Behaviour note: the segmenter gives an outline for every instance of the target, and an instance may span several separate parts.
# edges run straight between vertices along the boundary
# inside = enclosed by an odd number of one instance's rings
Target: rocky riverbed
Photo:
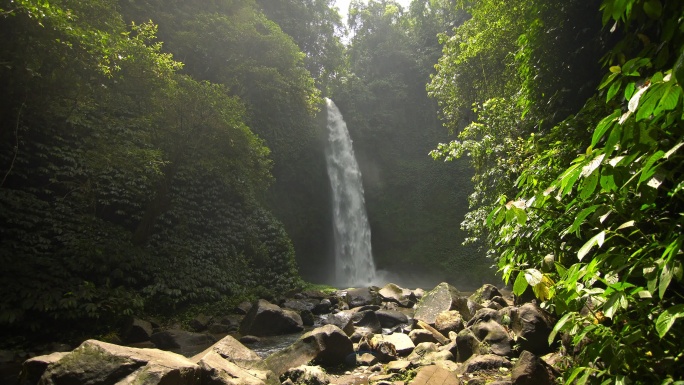
[[[554,320],[533,302],[517,303],[492,285],[486,285],[467,297],[449,284],[443,283],[428,291],[405,289],[391,283],[381,288],[376,287],[342,290],[330,295],[315,291],[303,292],[274,303],[264,300],[241,304],[233,314],[213,318],[199,315],[189,324],[194,331],[175,329],[157,330],[151,321],[133,320],[122,333],[124,339],[120,345],[89,339],[73,350],[34,357],[23,362],[19,381],[20,385],[81,384],[250,385],[306,384],[311,385],[344,384],[416,385],[483,384],[553,384],[559,375],[557,367],[562,358],[549,346],[548,339]]]

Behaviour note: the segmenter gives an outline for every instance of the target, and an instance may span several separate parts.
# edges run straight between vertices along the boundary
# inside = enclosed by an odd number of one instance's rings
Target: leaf
[[[604,306],[604,315],[609,318],[613,320],[613,317],[617,312],[620,308],[627,309],[628,305],[627,299],[624,292],[619,291],[613,293],[609,298]]]
[[[677,82],[680,86],[684,87],[684,50],[682,50],[673,68],[672,72],[676,78]]]
[[[654,163],[661,159],[665,154],[661,149],[655,153],[651,155],[645,164],[641,171],[641,175],[639,179],[638,184],[640,184],[650,178],[655,174],[656,168],[653,167]]]
[[[673,271],[670,263],[665,263],[661,271],[659,285],[659,296],[661,299],[664,298],[665,293],[673,277]]]
[[[606,102],[608,102],[613,99],[620,89],[621,87],[621,82],[614,82],[609,89],[606,96]]]
[[[671,307],[667,309],[662,313],[658,317],[655,324],[656,330],[661,340],[667,333],[674,324],[677,319],[684,317],[684,304],[679,304]]]
[[[589,252],[596,244],[600,249],[605,239],[605,231],[601,231],[584,244],[580,249],[577,254],[579,260],[581,261]]]
[[[609,69],[610,72],[613,73],[617,74],[621,73],[621,67],[619,66],[611,66]]]
[[[653,112],[653,114],[657,116],[661,114],[663,111],[667,111],[675,109],[678,103],[682,91],[681,87],[673,86],[670,82],[666,88],[657,106]]]
[[[601,121],[597,126],[593,133],[591,146],[595,147],[596,145],[605,134],[609,130],[620,115],[620,110],[616,110],[610,115],[601,120]]]
[[[635,225],[635,221],[633,220],[631,220],[624,223],[617,228],[617,230],[620,230],[626,228],[632,227]]]
[[[648,85],[643,87],[638,90],[637,91],[632,97],[629,101],[628,105],[628,109],[631,113],[636,112],[640,100],[643,94],[647,91],[650,86],[650,84]]]
[[[527,288],[528,286],[528,282],[525,277],[525,274],[521,271],[516,278],[515,283],[514,281],[513,291],[515,295],[519,296],[523,294]]]
[[[542,282],[543,276],[543,275],[540,270],[534,269],[526,269],[524,273],[526,281],[530,284],[530,285],[535,286]]]
[[[558,332],[562,330],[563,326],[567,323],[570,318],[574,313],[570,312],[566,312],[558,321],[549,335],[548,340],[548,345],[552,345]]]
[[[579,229],[584,220],[587,216],[595,211],[601,205],[593,205],[586,208],[581,211],[577,216],[571,226],[561,233],[561,238],[568,234],[575,232]]]
[[[594,170],[584,181],[580,186],[579,190],[580,198],[583,200],[587,200],[595,191],[598,184],[599,178],[598,171]]]
[[[636,122],[650,117],[653,113],[656,105],[664,93],[664,89],[662,84],[658,84],[652,88],[652,89],[642,100],[636,113]]]
[[[655,20],[660,18],[662,14],[662,5],[660,1],[658,0],[650,0],[645,3],[644,2],[643,8],[648,17]]]
[[[604,160],[605,154],[600,154],[600,155],[591,160],[588,164],[583,167],[582,170],[581,176],[583,177],[587,177],[588,176],[601,165],[603,158]]]

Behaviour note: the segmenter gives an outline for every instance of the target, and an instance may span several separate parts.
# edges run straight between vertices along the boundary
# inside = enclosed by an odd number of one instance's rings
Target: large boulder
[[[378,318],[375,311],[369,310],[356,312],[351,319],[355,329],[355,331],[359,331],[362,333],[373,333],[373,334],[382,332],[382,327]]]
[[[397,285],[392,283],[387,283],[378,293],[383,301],[396,303],[403,307],[411,307],[416,303],[410,298],[412,293],[410,290],[402,288]]]
[[[526,350],[537,355],[544,355],[552,350],[548,342],[548,337],[552,330],[555,323],[550,315],[535,304],[531,303],[526,303],[518,308],[517,311],[511,311],[511,327],[517,338],[516,342],[520,347],[521,350]]]
[[[48,367],[50,365],[57,362],[70,353],[66,352],[56,352],[51,354],[30,358],[24,362],[21,368],[21,378],[20,385],[28,385],[37,384],[41,377]]]
[[[39,360],[27,361],[21,376],[21,385],[37,384],[46,385],[77,384],[134,384],[199,385],[201,378],[200,367],[184,357],[174,353],[153,349],[140,349],[120,346],[94,340],[87,340],[73,351],[66,354],[53,356],[49,359],[42,361],[48,363],[40,375],[35,371],[43,364],[37,365]],[[37,377],[38,381],[34,382]]]
[[[484,355],[477,355],[470,358],[460,367],[459,374],[473,373],[480,371],[498,370],[501,368],[511,369],[512,365],[511,361],[504,357],[492,354],[486,354]]]
[[[227,336],[222,339],[202,352],[190,358],[191,361],[198,362],[207,354],[213,352],[217,354],[224,359],[239,364],[244,364],[248,366],[252,366],[251,363],[258,362],[262,360],[256,353],[231,336]]]
[[[299,312],[305,311],[312,311],[315,307],[318,301],[314,300],[294,299],[289,299],[282,303],[281,307]]]
[[[465,297],[454,287],[446,283],[441,283],[432,290],[423,296],[419,303],[417,304],[414,316],[415,321],[421,320],[431,325],[435,324],[437,316],[444,311],[455,310],[459,312],[464,320],[469,320],[482,306]]]
[[[425,366],[434,364],[443,361],[452,360],[453,356],[451,352],[447,350],[440,350],[436,344],[428,342],[424,342],[419,344],[418,344],[414,350],[407,358],[414,366]]]
[[[420,368],[416,374],[416,377],[411,381],[411,385],[462,385],[460,379],[452,372],[437,365],[431,365]]]
[[[151,322],[143,320],[136,318],[131,318],[128,324],[124,329],[122,336],[123,341],[127,343],[136,343],[140,342],[149,341],[153,333],[153,327]]]
[[[202,350],[216,342],[216,339],[212,336],[208,334],[190,332],[178,329],[170,329],[153,334],[150,338],[157,348],[170,351],[187,356],[198,352]]]
[[[315,329],[305,334],[301,337],[293,344],[287,348],[271,355],[265,359],[266,366],[279,376],[290,368],[303,365],[311,361],[328,366],[336,366],[344,363],[346,358],[350,355],[354,354],[353,343],[345,333],[338,327],[334,325],[326,325]]]
[[[398,325],[406,324],[410,321],[407,315],[401,312],[393,310],[379,310],[375,312],[378,319],[380,323],[383,328],[392,328]]]
[[[469,298],[473,301],[479,304],[484,305],[486,301],[488,301],[497,296],[502,297],[501,293],[494,285],[490,284],[485,284],[480,288],[473,293]]]
[[[513,385],[550,385],[555,384],[558,373],[549,365],[543,360],[528,351],[523,351],[520,355],[518,360],[513,367],[511,373],[511,380]]]
[[[272,371],[246,368],[228,360],[212,349],[199,359],[198,364],[202,370],[203,384],[218,385],[278,385],[281,383]]]
[[[439,313],[436,318],[435,325],[435,329],[439,331],[442,335],[448,335],[452,331],[457,333],[464,329],[464,323],[463,319],[461,315],[458,311],[450,310]]]
[[[371,346],[378,346],[380,341],[385,341],[390,343],[395,346],[395,350],[398,356],[406,356],[411,353],[415,349],[415,345],[408,335],[401,333],[393,333],[389,335],[376,334],[372,337],[370,341]]]
[[[303,330],[303,322],[299,314],[291,310],[286,310],[265,300],[261,299],[256,302],[249,311],[243,320],[240,326],[240,333],[244,335],[264,336],[279,335],[299,332]]]
[[[346,294],[346,301],[349,305],[350,308],[354,308],[359,307],[370,305],[377,305],[380,301],[376,294],[369,288],[356,288],[354,289],[349,289]]]
[[[350,336],[354,333],[354,326],[352,320],[352,316],[357,312],[350,310],[343,310],[333,314],[329,315],[328,318],[323,321],[323,325],[334,325],[343,330],[346,334]]]
[[[503,326],[494,321],[490,320],[490,321],[478,323],[471,328],[474,334],[483,345],[488,347],[489,352],[502,356],[511,356],[512,352],[513,340]]]
[[[460,332],[459,332],[456,338],[457,356],[456,358],[458,362],[464,362],[472,356],[479,353],[480,342],[474,334],[471,329],[464,329]]]

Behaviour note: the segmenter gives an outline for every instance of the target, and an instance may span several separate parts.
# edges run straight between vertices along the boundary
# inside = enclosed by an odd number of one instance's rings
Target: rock
[[[500,368],[511,368],[512,364],[507,358],[492,354],[487,354],[483,355],[477,355],[470,358],[462,365],[459,371],[459,374],[471,373],[488,370],[497,370]]]
[[[332,308],[332,304],[330,300],[326,298],[320,300],[320,302],[316,304],[312,310],[312,313],[316,315],[326,314],[330,313],[330,312]]]
[[[349,304],[350,308],[354,308],[363,306],[368,305],[375,305],[379,302],[377,298],[373,293],[370,288],[358,288],[348,290],[346,296],[346,302]]]
[[[189,322],[189,326],[193,331],[197,332],[201,332],[207,330],[208,326],[209,325],[211,321],[211,317],[201,314],[196,316]]]
[[[311,311],[315,308],[315,304],[310,301],[293,299],[291,299],[284,302],[280,307],[296,311],[300,313],[305,310],[307,311]]]
[[[518,360],[513,367],[511,373],[511,380],[513,385],[551,385],[556,383],[556,378],[557,376],[553,369],[541,359],[528,351],[523,351],[520,355]]]
[[[458,333],[456,338],[457,352],[457,362],[463,362],[465,361],[475,354],[479,353],[479,349],[480,343],[479,341],[470,329],[465,329]]]
[[[431,365],[419,369],[415,378],[411,381],[411,385],[461,385],[461,382],[457,376],[452,372],[436,365]]]
[[[511,328],[517,336],[516,342],[520,347],[521,350],[526,350],[537,355],[544,355],[552,350],[548,343],[548,337],[553,328],[554,324],[550,315],[533,303],[526,303],[518,308],[517,312],[511,312]]]
[[[267,370],[247,369],[230,361],[215,351],[212,350],[202,356],[198,363],[202,371],[203,384],[220,385],[279,385],[280,382],[273,372]]]
[[[257,361],[261,361],[261,358],[253,351],[231,336],[226,336],[202,352],[190,358],[191,361],[198,362],[202,357],[211,352],[214,352],[224,359],[228,360],[235,363],[248,363]]]
[[[56,352],[48,355],[39,356],[31,358],[25,361],[21,367],[20,382],[21,385],[30,385],[37,384],[41,377],[48,367],[50,365],[57,362],[70,353],[64,352]]]
[[[199,366],[180,355],[155,349],[139,349],[115,345],[94,340],[88,340],[71,352],[45,360],[48,364],[36,383],[43,385],[72,384],[104,384],[127,383],[195,385],[200,385],[201,373]],[[30,367],[35,371],[37,361],[28,362],[22,376],[22,385],[35,384],[29,380],[37,375]]]
[[[236,314],[245,315],[247,314],[252,307],[252,303],[247,301],[244,301],[237,305],[235,309],[234,310]]]
[[[359,311],[352,315],[351,321],[354,326],[355,330],[360,330],[365,332],[376,333],[382,333],[382,327],[378,318],[376,315],[375,311],[369,310]]]
[[[356,312],[349,310],[343,310],[331,315],[325,320],[323,322],[324,325],[334,325],[338,327],[344,331],[350,337],[354,332],[354,326],[352,322],[352,317]]]
[[[238,327],[234,325],[229,325],[218,323],[213,323],[208,326],[207,331],[208,333],[213,334],[227,334],[231,332],[237,331]]]
[[[370,366],[374,365],[379,362],[378,358],[374,355],[370,353],[363,353],[356,356],[356,365],[363,366]]]
[[[378,293],[383,300],[383,301],[396,303],[403,307],[411,307],[416,303],[410,299],[411,291],[407,289],[402,288],[397,285],[392,283],[389,283],[380,289]]]
[[[250,335],[247,335],[240,337],[239,342],[243,343],[244,344],[253,344],[258,343],[262,340],[259,337]]]
[[[370,341],[370,345],[378,345],[380,341],[385,341],[391,343],[395,348],[395,350],[398,356],[406,356],[410,354],[414,349],[415,345],[409,337],[408,335],[400,333],[395,333],[388,335],[380,335],[378,334],[373,336]]]
[[[353,343],[349,338],[339,327],[332,325],[326,325],[315,329],[305,334],[293,344],[287,348],[271,355],[264,360],[268,368],[278,375],[284,373],[287,369],[305,364],[311,361],[328,366],[336,366],[344,363],[346,358],[353,353]]]
[[[329,295],[320,290],[306,290],[301,292],[302,296],[306,298],[309,298],[319,300],[327,299],[328,296]]]
[[[407,358],[414,366],[422,366],[431,365],[437,362],[447,360],[453,359],[453,355],[448,351],[440,351],[435,343],[426,342],[424,343],[418,344],[414,350]]]
[[[303,330],[303,322],[299,314],[293,311],[280,308],[280,307],[265,300],[259,300],[252,307],[243,320],[240,326],[240,333],[244,335],[250,334],[257,336],[263,336],[278,335],[299,332]]]
[[[464,329],[464,324],[463,319],[458,311],[450,310],[439,313],[436,318],[435,325],[435,329],[439,331],[442,335],[447,335],[452,331],[457,333]]]
[[[400,373],[406,371],[411,366],[411,362],[407,360],[396,360],[390,362],[386,364],[385,369],[386,373]]]
[[[446,283],[441,283],[432,290],[423,296],[423,297],[417,305],[414,317],[414,321],[421,320],[430,325],[434,325],[436,321],[437,315],[445,311],[451,310],[455,310],[459,312],[464,320],[468,321],[481,306],[465,297],[454,287]]]
[[[427,330],[423,329],[414,329],[409,333],[409,337],[413,343],[417,345],[421,343],[427,342],[434,343],[438,343],[438,341],[432,333]]]
[[[151,336],[153,333],[153,329],[152,324],[148,321],[143,320],[136,318],[132,318],[129,324],[124,328],[124,332],[122,334],[123,341],[126,343],[136,343],[140,342],[149,341]]]
[[[477,323],[482,322],[486,322],[492,320],[496,322],[501,323],[502,319],[502,314],[496,310],[489,308],[482,308],[477,311],[472,318],[468,321],[467,326],[471,326]]]
[[[330,376],[319,366],[309,366],[304,365],[290,369],[279,377],[281,381],[291,380],[294,384],[303,385],[328,385],[331,381]]]
[[[481,343],[480,347],[487,346],[490,353],[502,356],[511,356],[513,341],[507,331],[498,323],[492,320],[478,323],[471,328],[475,336]]]
[[[313,313],[308,310],[304,310],[300,312],[300,316],[304,325],[307,326],[314,326],[315,322],[315,318]]]
[[[418,321],[417,322],[417,326],[421,328],[430,332],[440,344],[444,345],[448,344],[449,340],[442,334],[434,328],[428,324],[420,320]]]
[[[473,293],[469,298],[471,300],[481,305],[483,305],[485,301],[491,300],[493,298],[497,296],[502,297],[502,295],[498,289],[493,285],[489,284],[485,284],[480,288]]]
[[[155,345],[159,349],[172,351],[179,354],[188,355],[202,350],[216,342],[216,339],[210,335],[206,334],[191,332],[175,329],[158,332],[152,335],[150,339]]]
[[[396,359],[398,355],[396,348],[394,344],[386,340],[381,338],[373,339],[371,337],[370,344],[370,348],[372,353],[377,357],[379,361],[387,363]]]
[[[380,323],[382,328],[392,328],[398,325],[410,323],[409,322],[408,316],[398,311],[390,310],[379,310],[375,312],[375,313]]]

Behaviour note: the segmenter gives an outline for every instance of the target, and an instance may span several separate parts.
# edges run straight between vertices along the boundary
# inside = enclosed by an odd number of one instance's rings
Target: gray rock
[[[202,383],[214,385],[279,385],[280,382],[273,372],[266,370],[248,369],[228,360],[215,351],[212,350],[202,356],[198,363],[202,371]]]
[[[315,319],[314,315],[311,311],[307,310],[304,310],[300,312],[300,316],[304,325],[307,326],[313,326],[315,323]]]
[[[398,325],[405,324],[409,322],[408,316],[402,312],[391,310],[379,310],[375,312],[378,319],[383,329],[384,328],[392,328]]]
[[[354,308],[363,306],[368,305],[376,305],[380,302],[378,297],[372,292],[370,288],[357,288],[348,290],[346,294],[346,302],[349,304],[350,308]]]
[[[424,366],[433,364],[440,361],[449,360],[453,359],[453,355],[448,351],[440,351],[435,343],[425,342],[424,343],[418,344],[412,353],[407,358],[414,366]]]
[[[303,330],[303,322],[300,315],[293,311],[284,309],[263,299],[256,302],[244,318],[240,326],[240,333],[244,335],[266,336],[277,335],[299,332]]]
[[[467,326],[471,326],[477,323],[482,322],[487,322],[492,320],[496,322],[501,323],[502,317],[501,313],[496,310],[489,308],[482,308],[477,311],[472,318],[468,321]]]
[[[544,355],[552,350],[548,343],[548,337],[555,323],[550,315],[533,303],[526,303],[518,308],[516,312],[511,312],[511,327],[517,337],[516,342],[520,347],[521,350],[526,350],[537,355]]]
[[[395,350],[398,356],[406,356],[410,354],[414,349],[415,345],[409,337],[408,335],[400,333],[395,333],[388,335],[382,335],[378,334],[374,335],[371,339],[371,345],[378,345],[380,341],[385,341],[390,343],[395,346]]]
[[[296,299],[291,299],[284,302],[280,307],[296,311],[301,313],[303,310],[310,311],[314,309],[316,304],[310,300]]]
[[[463,362],[465,361],[475,354],[479,353],[480,342],[473,333],[470,329],[465,329],[458,333],[456,338],[457,352],[457,362]]]
[[[484,322],[480,322],[476,324],[471,328],[474,334],[481,343],[481,346],[488,346],[488,349],[491,353],[502,356],[511,356],[512,350],[513,340],[505,329],[498,323],[492,320]]]
[[[20,385],[30,385],[37,384],[43,374],[50,364],[56,363],[69,353],[66,352],[58,352],[47,355],[39,356],[31,358],[25,361],[21,367],[20,380]]]
[[[463,319],[458,311],[452,310],[442,312],[437,315],[435,323],[435,327],[440,333],[444,335],[448,335],[452,331],[457,333],[464,329],[464,324]]]
[[[330,376],[319,366],[309,366],[304,365],[290,369],[279,377],[281,381],[291,380],[294,384],[303,385],[328,385],[331,381]]]
[[[428,331],[434,336],[438,343],[444,345],[448,344],[449,340],[446,337],[433,327],[423,321],[420,320],[416,322],[418,327]]]
[[[210,352],[214,352],[224,359],[225,359],[238,364],[243,363],[259,362],[261,359],[257,354],[250,349],[246,347],[232,336],[226,336],[202,352],[190,358],[191,362],[197,362]]]
[[[151,336],[153,333],[153,329],[152,324],[148,321],[143,320],[136,318],[132,318],[129,323],[124,329],[122,337],[125,343],[134,343],[146,341],[149,341]]]
[[[176,354],[155,349],[139,349],[115,345],[93,340],[88,340],[71,352],[50,358],[45,370],[39,377],[38,383],[42,385],[75,384],[100,384],[133,383],[182,385],[199,385],[201,377],[200,367],[184,357]],[[36,369],[37,361],[27,362],[26,374],[30,372],[29,365]],[[23,384],[34,384],[29,381],[29,377],[35,378],[36,373],[25,376]]]
[[[331,315],[326,319],[323,322],[324,325],[334,325],[341,329],[350,337],[354,332],[354,326],[352,322],[352,317],[356,312],[349,310],[343,310]]]
[[[196,316],[189,322],[189,326],[193,331],[197,332],[201,332],[207,330],[208,327],[212,320],[211,317],[202,314]]]
[[[363,354],[358,354],[356,357],[356,365],[361,366],[371,366],[376,364],[380,361],[379,360],[374,354],[368,353],[361,353]]]
[[[429,366],[426,366],[418,370],[415,378],[411,381],[411,385],[462,385],[460,379],[452,372],[438,365],[433,365]]]
[[[369,310],[361,311],[354,313],[351,319],[355,329],[358,330],[362,330],[366,332],[374,333],[382,333],[382,327],[378,318],[376,315],[375,311]]]
[[[497,296],[501,297],[502,295],[498,289],[493,285],[489,284],[485,284],[480,288],[473,293],[469,298],[473,301],[482,305],[486,301],[490,300]]]
[[[332,325],[325,325],[325,326],[317,328],[305,334],[297,341],[286,349],[268,356],[265,360],[267,367],[271,369],[276,375],[280,375],[290,368],[300,366],[312,361],[328,366],[336,366],[344,363],[346,358],[353,353],[353,343],[349,338],[339,327]]]
[[[482,306],[461,295],[458,289],[446,283],[441,283],[432,290],[423,296],[423,297],[417,305],[414,317],[414,321],[421,320],[431,325],[435,325],[437,315],[445,311],[451,310],[455,310],[459,312],[464,320],[469,320],[474,314]]]
[[[312,313],[317,315],[326,314],[330,313],[332,309],[332,304],[330,300],[326,298],[322,299],[320,302],[316,304],[312,310]]]
[[[541,359],[528,351],[523,351],[520,355],[518,360],[513,367],[511,373],[511,380],[513,385],[551,385],[556,383],[557,375],[552,368]]]
[[[248,313],[252,306],[252,303],[247,301],[243,301],[245,302],[242,302],[236,306],[235,311],[236,314],[245,315]]]
[[[403,307],[411,307],[416,303],[410,298],[411,292],[410,290],[402,288],[397,285],[392,283],[389,283],[380,289],[378,293],[383,300],[383,301],[396,303]]]
[[[180,354],[187,355],[195,353],[202,350],[216,342],[216,339],[212,336],[207,334],[191,332],[175,329],[158,332],[152,335],[150,339],[155,345],[159,349],[172,351]]]
[[[492,354],[487,354],[485,355],[477,355],[470,358],[462,365],[459,371],[459,374],[472,373],[489,370],[497,370],[500,368],[511,368],[512,366],[511,361],[504,357]]]
[[[413,343],[417,345],[426,342],[438,344],[438,341],[432,333],[427,330],[423,329],[414,329],[409,333],[409,337]]]

